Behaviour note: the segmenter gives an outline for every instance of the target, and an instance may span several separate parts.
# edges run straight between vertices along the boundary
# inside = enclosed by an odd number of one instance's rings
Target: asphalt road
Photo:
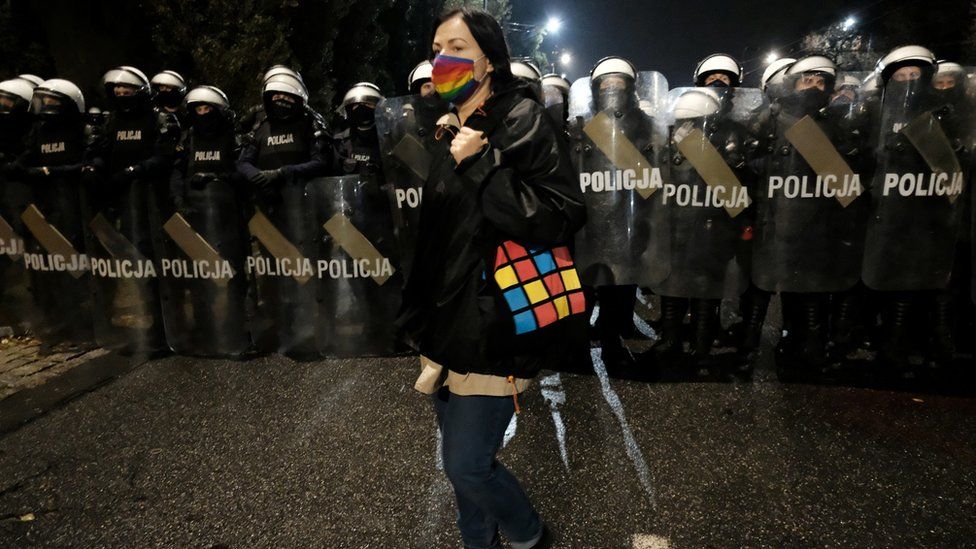
[[[275,356],[239,362],[172,357],[151,361],[0,438],[0,547],[459,547],[451,490],[437,464],[437,435],[428,401],[411,388],[417,372],[416,358],[297,362]],[[595,349],[593,372],[543,376],[522,399],[523,411],[500,458],[515,472],[559,537],[558,547],[924,547],[973,545],[976,532],[976,402],[972,398],[853,388],[781,384],[762,372],[754,383],[648,383],[609,378]]]

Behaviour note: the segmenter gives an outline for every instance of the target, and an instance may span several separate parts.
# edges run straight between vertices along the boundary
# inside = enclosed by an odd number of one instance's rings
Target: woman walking
[[[447,12],[436,21],[432,38],[432,80],[439,95],[453,105],[462,128],[439,136],[447,146],[436,152],[424,188],[418,242],[398,324],[404,337],[422,354],[424,368],[417,388],[432,394],[442,439],[445,471],[453,487],[458,507],[458,524],[465,548],[500,548],[499,530],[515,549],[552,546],[551,535],[515,477],[495,459],[506,428],[519,407],[518,396],[541,369],[561,363],[571,337],[585,338],[585,305],[567,245],[585,222],[585,208],[565,144],[528,85],[512,76],[507,46],[499,23],[483,11],[464,8]]]

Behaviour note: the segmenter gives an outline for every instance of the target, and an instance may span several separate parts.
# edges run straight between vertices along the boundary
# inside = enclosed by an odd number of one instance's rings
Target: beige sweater
[[[449,370],[427,358],[421,355],[420,359],[421,367],[421,373],[415,384],[414,388],[418,391],[425,394],[432,394],[442,387],[448,387],[451,393],[461,396],[510,396],[521,393],[526,390],[531,383],[531,379],[512,378],[512,382],[506,377],[473,373],[462,374]]]

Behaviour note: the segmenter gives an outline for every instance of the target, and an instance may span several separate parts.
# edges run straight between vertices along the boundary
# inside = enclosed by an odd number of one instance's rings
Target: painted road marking
[[[650,470],[645,461],[627,420],[621,400],[610,384],[609,377],[602,359],[602,348],[591,348],[591,357],[594,369],[599,380],[604,397],[617,419],[621,427],[625,449],[635,468],[639,482],[645,493],[651,506],[656,509],[655,495]]]
[[[568,455],[565,438],[566,434],[565,424],[562,419],[559,406],[566,403],[566,399],[565,392],[562,386],[560,374],[556,373],[540,379],[539,384],[541,392],[543,397],[549,404],[561,457],[567,472],[569,471]]]
[[[633,549],[669,549],[669,542],[665,537],[649,534],[634,534],[632,538],[632,545]]]

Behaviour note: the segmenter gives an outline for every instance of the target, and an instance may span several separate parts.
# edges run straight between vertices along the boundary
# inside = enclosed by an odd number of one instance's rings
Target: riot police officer
[[[187,85],[183,77],[177,72],[170,70],[165,70],[153,76],[150,82],[153,92],[153,99],[154,105],[159,112],[171,114],[178,120],[181,126],[187,126],[186,112],[182,109],[183,101],[187,91]]]
[[[102,80],[111,112],[103,135],[89,144],[83,170],[88,184],[86,222],[93,230],[94,238],[88,240],[88,253],[92,258],[99,318],[103,323],[96,323],[96,337],[102,345],[121,348],[131,352],[147,352],[163,348],[164,340],[159,305],[150,222],[151,203],[166,196],[166,186],[180,134],[179,124],[174,115],[154,110],[150,80],[142,71],[132,66],[121,66],[107,72]]]
[[[541,87],[542,74],[540,70],[531,62],[523,60],[512,60],[511,67],[513,76],[520,79],[529,84],[530,88],[535,92],[536,96],[541,100],[542,96],[542,85]]]
[[[571,86],[569,81],[560,75],[553,73],[542,76],[541,84],[543,100],[547,111],[556,123],[558,127],[566,128],[568,122],[569,108],[569,95]]]
[[[79,175],[82,167],[85,143],[84,123],[85,101],[81,90],[72,82],[61,79],[50,79],[34,89],[32,109],[37,118],[29,139],[29,155],[26,162],[28,176],[40,179],[63,174]]]
[[[797,60],[793,58],[780,58],[766,66],[760,80],[760,88],[767,96],[771,101],[781,96],[783,80],[786,73],[792,64]]]
[[[376,106],[384,99],[377,85],[367,82],[360,82],[352,87],[345,95],[340,108],[347,127],[334,138],[339,147],[339,155],[342,160],[342,173],[347,174],[357,173],[365,175],[382,173],[376,124]]]
[[[951,276],[963,187],[961,167],[969,161],[968,143],[964,132],[968,129],[958,111],[946,105],[933,111],[932,81],[937,68],[934,54],[924,46],[911,45],[896,48],[879,60],[876,68],[882,93],[879,136],[877,140],[878,170],[872,187],[873,210],[867,236],[863,276],[868,287],[877,290],[881,301],[882,338],[878,356],[889,372],[912,373],[910,357],[914,355],[936,363],[946,363],[952,359],[954,345],[950,330],[951,302],[942,298]],[[926,181],[947,177],[948,184],[935,185],[932,193],[921,194],[904,192],[904,184],[911,181],[922,184]]]
[[[701,60],[696,67],[693,74],[693,82],[696,87],[736,87],[740,86],[743,73],[743,68],[734,58],[727,54],[721,53],[715,53]]]
[[[24,151],[26,137],[31,124],[30,106],[35,84],[29,80],[21,78],[16,78],[0,82],[0,172],[10,176],[20,170],[21,166],[18,162],[19,157]]]
[[[31,268],[35,301],[44,321],[37,326],[37,331],[48,344],[65,340],[77,343],[88,343],[92,340],[89,277],[89,267],[85,255],[82,214],[80,206],[81,174],[86,144],[84,115],[85,101],[81,90],[71,81],[51,78],[34,89],[32,108],[36,118],[30,134],[25,158],[26,174],[33,188],[32,215],[36,213],[26,237],[28,252],[48,257],[59,256],[65,269]]]
[[[634,317],[638,283],[647,277],[643,262],[648,254],[651,202],[634,190],[622,190],[611,192],[586,192],[588,215],[587,227],[577,238],[577,259],[583,280],[594,297],[600,309],[595,328],[602,347],[602,357],[608,366],[627,366],[633,364],[634,358],[624,345],[622,340],[635,332]],[[623,134],[630,146],[637,149],[647,162],[661,152],[663,142],[656,142],[655,121],[641,110],[637,88],[638,72],[632,63],[620,57],[607,57],[597,63],[590,73],[590,106],[591,120],[602,119],[612,127],[612,135]],[[576,144],[574,151],[580,173],[612,174],[618,169],[613,160],[619,141],[614,139],[598,141],[587,130],[589,124],[579,117],[571,122],[571,135]]]
[[[425,97],[431,97],[436,95],[436,90],[431,80],[432,68],[430,61],[424,60],[417,64],[408,76],[408,88],[411,94]]]
[[[175,149],[180,137],[179,122],[171,113],[155,112],[152,102],[151,83],[143,72],[132,66],[121,66],[107,72],[102,79],[111,110],[104,137],[93,143],[88,152],[89,164],[95,168],[104,171],[109,178],[117,182],[127,182],[147,176],[161,176],[170,167]]]
[[[236,161],[240,152],[240,142],[234,132],[234,113],[230,107],[229,101],[223,91],[213,86],[198,86],[186,95],[185,103],[190,124],[183,136],[177,158],[176,167],[171,176],[171,188],[178,204],[182,202],[182,197],[188,189],[201,189],[208,183],[219,179],[229,181],[236,180],[239,175],[236,168]]]
[[[275,185],[285,178],[309,178],[328,173],[332,165],[332,158],[321,135],[325,130],[307,108],[308,94],[300,80],[286,74],[277,74],[266,80],[263,89],[263,118],[245,141],[236,168],[262,193],[273,192]]]
[[[29,327],[28,314],[31,309],[28,275],[24,268],[23,255],[23,229],[20,217],[29,199],[30,191],[24,180],[23,165],[20,161],[26,146],[26,138],[31,122],[29,107],[35,84],[28,79],[16,78],[0,82],[0,221],[0,306],[0,325],[18,327],[18,333]]]
[[[827,365],[828,336],[832,330],[838,342],[847,342],[855,308],[851,306],[859,295],[855,288],[859,280],[860,256],[866,201],[859,179],[866,166],[859,136],[863,133],[844,117],[848,111],[829,109],[837,78],[836,65],[829,57],[813,54],[801,58],[789,68],[783,86],[790,91],[781,97],[769,131],[770,145],[765,167],[765,178],[758,197],[757,236],[754,258],[754,280],[764,290],[780,292],[783,309],[784,335],[777,349],[777,365],[783,377],[818,375]],[[818,172],[816,159],[829,156],[847,169],[848,174]],[[800,197],[779,183],[791,177],[805,182],[804,196]],[[825,148],[812,150],[801,146],[801,137],[819,138]],[[836,176],[834,186],[821,188],[821,182],[829,175]],[[831,317],[832,303],[837,313]]]
[[[304,214],[308,206],[305,191],[306,185],[315,177],[329,175],[334,166],[331,146],[324,137],[324,129],[306,107],[307,93],[299,79],[287,74],[277,74],[268,79],[263,88],[264,118],[245,139],[237,164],[238,171],[251,183],[254,193],[255,219],[264,219],[264,224],[251,225],[251,234],[263,245],[256,260],[272,261],[283,253],[277,243],[285,243],[295,253],[303,253],[299,246],[310,243]],[[258,350],[274,350],[291,355],[308,356],[317,353],[315,342],[315,285],[307,284],[281,271],[268,270],[266,274],[256,273],[255,280],[258,323],[261,327],[252,329]],[[298,261],[292,255],[287,261]]]
[[[207,279],[182,278],[171,272],[163,272],[160,281],[168,342],[175,351],[188,354],[210,356],[238,356],[248,348],[249,341],[245,310],[246,283],[245,260],[248,250],[244,214],[245,188],[235,164],[240,150],[233,112],[224,91],[212,86],[198,86],[187,93],[185,102],[189,126],[184,133],[170,180],[171,207],[164,211],[161,220],[167,224],[157,230],[157,254],[162,261],[177,262],[188,256],[211,274]],[[174,236],[175,232],[166,230],[167,225],[180,225],[193,232],[214,252],[209,257]]]
[[[763,103],[758,90],[743,91],[736,100],[749,101],[751,105],[738,109],[735,114],[727,96],[723,99],[715,88],[695,88],[684,90],[674,100],[672,106],[673,123],[670,134],[670,183],[675,186],[674,198],[684,192],[700,199],[686,202],[671,198],[662,210],[666,214],[669,230],[663,233],[670,242],[669,276],[653,289],[661,296],[661,339],[656,348],[663,358],[676,359],[683,347],[683,321],[689,310],[691,324],[690,359],[700,373],[721,374],[721,364],[710,355],[719,327],[719,311],[722,298],[742,295],[748,282],[748,242],[744,237],[752,222],[746,212],[750,201],[748,190],[753,184],[747,165],[747,154],[756,145],[745,126],[754,104]],[[720,178],[704,178],[719,167],[711,160],[720,158],[727,167]]]

